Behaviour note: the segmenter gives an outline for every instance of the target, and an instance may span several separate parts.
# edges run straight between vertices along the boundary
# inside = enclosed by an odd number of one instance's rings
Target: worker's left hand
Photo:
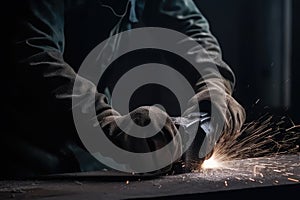
[[[123,116],[112,110],[108,110],[102,113],[98,116],[98,120],[103,131],[112,142],[119,147],[130,152],[141,153],[153,153],[153,161],[148,160],[143,163],[143,161],[139,162],[142,164],[152,162],[160,162],[161,158],[164,158],[170,165],[180,157],[182,149],[182,143],[180,134],[173,122],[166,112],[155,106],[144,106],[136,109],[128,114]],[[157,150],[164,148],[168,144],[168,148],[160,155]],[[136,131],[136,126],[142,128],[141,131]],[[134,132],[139,135],[133,136],[132,133]],[[142,129],[147,126],[147,129]]]

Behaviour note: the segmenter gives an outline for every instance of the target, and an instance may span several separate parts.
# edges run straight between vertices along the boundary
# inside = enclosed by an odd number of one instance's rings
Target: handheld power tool
[[[174,174],[191,172],[193,170],[203,162],[204,160],[209,158],[213,153],[213,148],[219,138],[216,133],[216,126],[214,126],[211,118],[209,113],[203,112],[198,113],[193,113],[185,117],[173,117],[172,119],[175,124],[178,128],[182,127],[185,133],[182,133],[183,143],[187,144],[187,143],[191,144],[187,149],[182,156],[181,160],[177,163],[175,163],[173,169]]]

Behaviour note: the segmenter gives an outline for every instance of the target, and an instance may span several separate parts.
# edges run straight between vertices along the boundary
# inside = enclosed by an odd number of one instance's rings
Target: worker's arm
[[[37,94],[38,98],[47,97],[47,106],[50,105],[54,109],[60,110],[60,112],[71,111],[71,100],[72,96],[78,98],[85,98],[90,95],[96,96],[96,106],[98,111],[108,108],[105,102],[105,96],[96,92],[96,88],[94,84],[84,78],[80,78],[80,83],[82,87],[77,87],[75,91],[75,96],[73,94],[73,85],[76,77],[76,73],[64,60],[63,56],[65,43],[64,38],[64,1],[38,0],[25,0],[20,2],[20,19],[18,19],[18,29],[15,46],[18,73],[24,81],[23,86],[27,93]]]
[[[233,72],[227,64],[223,61],[220,47],[216,39],[210,31],[208,22],[199,10],[192,0],[154,0],[146,2],[144,12],[144,18],[147,24],[151,26],[156,26],[168,28],[176,30],[185,34],[194,40],[198,42],[199,46],[191,49],[196,61],[199,65],[194,67],[201,67],[200,71],[204,72],[205,75],[199,78],[196,84],[196,90],[197,94],[190,101],[191,108],[186,112],[190,114],[193,110],[193,105],[199,102],[201,103],[209,101],[216,107],[225,121],[225,131],[229,130],[234,131],[239,129],[244,121],[245,115],[244,109],[240,105],[232,96],[233,89],[235,84],[235,77]]]
[[[128,150],[144,151],[153,150],[160,148],[169,142],[172,137],[177,133],[176,127],[164,112],[157,108],[152,109],[155,113],[155,118],[153,124],[161,119],[166,117],[168,122],[156,137],[146,141],[136,140],[119,129],[115,122],[115,116],[121,123],[126,124],[131,117],[137,123],[142,125],[149,120],[149,112],[150,108],[146,107],[137,109],[128,115],[121,116],[107,104],[105,95],[97,92],[96,87],[93,83],[86,79],[78,76],[71,66],[66,63],[63,58],[64,48],[64,1],[42,0],[25,0],[20,2],[20,17],[18,27],[19,32],[17,33],[15,47],[18,73],[23,81],[23,92],[29,94],[31,98],[35,96],[44,107],[44,115],[52,114],[53,118],[60,118],[68,113],[71,114],[62,120],[69,121],[72,119],[72,98],[77,98],[76,102],[81,102],[80,109],[83,113],[90,112],[96,107],[97,118],[101,127],[114,143]],[[55,150],[55,145],[72,130],[60,131],[61,127],[56,127],[57,131],[61,133],[54,144],[50,144]],[[78,87],[73,88],[76,77],[79,79],[76,83]],[[57,126],[57,124],[51,124],[51,126]],[[178,145],[180,148],[180,141],[178,141]],[[94,98],[96,101],[89,101]],[[174,152],[170,153],[171,158]]]
[[[33,174],[66,172],[75,170],[79,170],[77,164],[63,161],[70,158],[74,159],[74,153],[69,144],[79,145],[77,140],[77,136],[72,117],[72,96],[82,102],[81,107],[82,112],[88,112],[96,106],[97,113],[106,112],[112,114],[116,114],[106,102],[105,95],[97,93],[95,85],[86,79],[77,76],[73,68],[65,62],[63,56],[65,43],[64,36],[64,30],[65,0],[60,0],[56,1],[50,0],[24,0],[22,1],[15,1],[17,10],[16,15],[16,28],[14,44],[16,75],[18,79],[18,107],[23,115],[16,115],[16,119],[22,124],[18,126],[22,131],[16,134],[16,140],[24,141],[24,145],[18,145],[15,151],[17,160],[19,157],[26,158],[29,171]],[[73,88],[76,77],[79,79],[80,87]],[[95,99],[95,101],[86,101],[89,99]],[[90,163],[90,169],[94,165]]]

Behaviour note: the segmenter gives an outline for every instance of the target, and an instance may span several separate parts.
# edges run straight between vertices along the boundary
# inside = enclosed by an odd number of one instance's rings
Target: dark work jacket
[[[210,62],[216,65],[222,74],[224,79],[231,82],[230,93],[234,84],[234,75],[230,68],[222,61],[221,50],[215,37],[210,33],[208,23],[192,0],[133,0],[128,5],[126,0],[116,1],[109,1],[43,0],[23,0],[21,1],[12,1],[7,8],[11,10],[9,16],[2,17],[3,23],[7,27],[4,32],[5,53],[3,58],[5,65],[2,74],[2,94],[4,119],[1,134],[1,153],[3,159],[1,169],[2,176],[27,176],[43,174],[80,171],[88,171],[104,167],[99,163],[84,165],[84,162],[93,162],[93,158],[86,153],[79,140],[74,125],[72,114],[72,104],[73,86],[77,71],[83,59],[96,45],[110,36],[119,32],[137,27],[162,27],[179,31],[193,38],[207,51],[211,59],[202,61],[195,55],[196,62]],[[124,64],[122,71],[120,67],[121,63],[115,63],[111,73],[104,78],[102,83],[96,86],[85,78],[81,79],[82,87],[75,91],[77,98],[96,97],[95,103],[96,111],[99,113],[108,106],[108,101],[103,93],[111,88],[128,66]],[[149,104],[156,103],[157,99],[164,101],[157,103],[170,104],[164,96],[166,92],[158,92],[159,88],[153,88],[148,91],[148,97],[137,94],[138,102],[133,103],[132,107],[139,107],[145,101]],[[160,61],[169,60],[181,72],[190,78],[190,83],[195,84],[200,77],[183,67],[184,62],[166,55]],[[160,52],[151,52],[144,59],[149,60],[163,57]],[[167,110],[170,115],[178,114],[170,106]],[[127,60],[138,60],[138,56],[133,56]],[[139,61],[135,61],[135,65],[140,64]],[[156,100],[150,100],[155,95]]]

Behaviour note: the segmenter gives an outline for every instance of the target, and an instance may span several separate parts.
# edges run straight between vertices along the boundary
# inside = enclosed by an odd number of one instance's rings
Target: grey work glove
[[[220,124],[221,127],[223,127],[222,132],[226,134],[234,134],[240,131],[243,124],[246,116],[244,108],[237,102],[231,94],[231,88],[230,84],[226,80],[222,80],[219,78],[211,78],[199,81],[196,86],[197,90],[196,95],[191,98],[189,102],[189,109],[184,113],[186,114],[191,113],[195,108],[196,103],[200,106],[200,110],[202,109],[201,106],[208,102],[210,103],[205,105],[213,106],[217,112],[215,116],[211,116],[216,118],[220,117],[220,122],[223,121],[224,125]]]
[[[175,125],[172,121],[168,114],[159,108],[155,106],[146,106],[138,108],[126,115],[122,116],[117,112],[115,110],[111,109],[106,110],[98,115],[98,119],[100,126],[103,130],[107,137],[116,145],[123,149],[131,152],[140,153],[144,153],[153,152],[162,148],[171,143],[172,148],[168,151],[167,155],[156,155],[167,157],[172,163],[177,160],[176,155],[181,155],[181,150],[182,144],[181,137],[175,137],[176,133],[180,136],[178,131]],[[141,127],[144,127],[148,125],[150,131],[156,130],[156,134],[152,134],[151,136],[147,135],[147,131],[139,133],[142,135],[139,137],[135,137],[129,134],[133,129],[133,123]],[[117,121],[123,128],[124,126],[123,130],[118,126]],[[158,161],[154,158],[153,162]],[[151,125],[148,124],[151,122]],[[162,127],[161,129],[158,127]],[[174,151],[170,150],[173,149]]]
[[[227,134],[238,134],[245,120],[245,112],[243,108],[231,95],[231,86],[229,82],[224,79],[214,77],[206,78],[208,79],[203,79],[198,82],[196,86],[196,94],[188,101],[188,109],[184,112],[183,117],[190,120],[190,122],[197,121],[197,114],[199,118],[199,125],[197,133],[192,144],[183,156],[183,162],[186,167],[184,170],[178,165],[175,169],[178,173],[187,172],[198,167],[200,163],[212,156],[216,143],[220,142]],[[200,113],[196,113],[200,111]]]

